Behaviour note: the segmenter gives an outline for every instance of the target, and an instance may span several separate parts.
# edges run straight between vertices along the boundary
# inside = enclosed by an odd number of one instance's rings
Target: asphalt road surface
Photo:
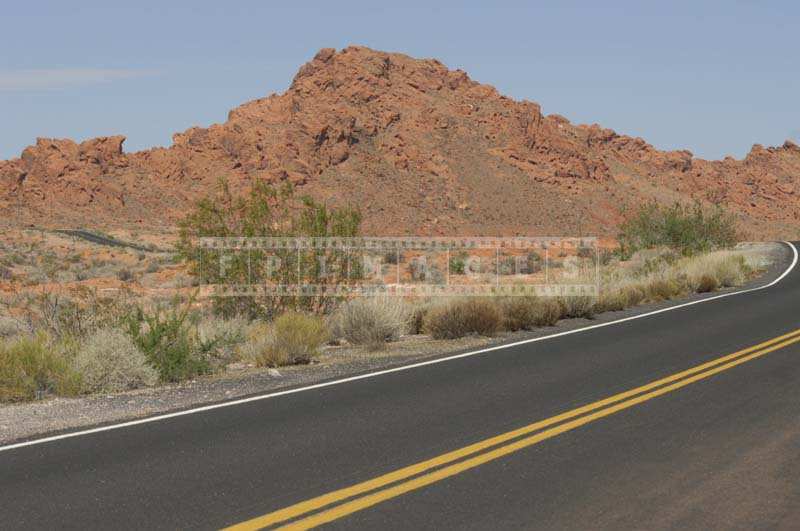
[[[324,524],[332,528],[389,529],[457,529],[800,528],[800,331],[800,288],[799,266],[771,287],[580,332],[332,385],[149,422],[15,447],[0,447],[0,528],[13,529],[175,529],[282,526],[300,529]]]

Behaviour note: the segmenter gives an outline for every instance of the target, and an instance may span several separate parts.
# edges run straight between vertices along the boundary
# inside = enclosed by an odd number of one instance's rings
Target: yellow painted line
[[[227,530],[242,531],[260,529],[286,521],[325,507],[428,471],[433,468],[444,465],[536,431],[599,409],[594,413],[539,433],[533,436],[394,486],[351,501],[291,524],[288,528],[298,529],[312,527],[341,517],[369,506],[437,481],[505,455],[626,408],[661,395],[796,342],[800,341],[800,329],[633,389],[532,424],[495,436],[448,453],[394,471],[364,482],[331,492],[262,516],[231,526]],[[658,390],[651,390],[672,383]],[[302,524],[306,527],[291,527]],[[623,401],[615,406],[605,407]]]

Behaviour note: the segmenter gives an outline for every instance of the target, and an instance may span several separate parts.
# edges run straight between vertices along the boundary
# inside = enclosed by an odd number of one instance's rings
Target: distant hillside
[[[685,151],[660,152],[642,140],[596,126],[574,125],[558,115],[543,115],[537,103],[512,100],[435,60],[423,60],[351,46],[343,50],[324,49],[299,70],[287,92],[249,102],[231,111],[227,122],[174,134],[173,146],[126,154],[122,148],[124,136],[97,138],[78,144],[69,140],[39,139],[17,159],[0,162],[0,218],[6,221],[60,226],[97,225],[138,225],[145,227],[172,225],[193,201],[209,192],[221,176],[242,190],[254,179],[292,182],[321,200],[359,205],[365,215],[365,232],[373,234],[613,234],[626,209],[651,198],[663,202],[696,200],[722,205],[738,215],[743,232],[751,239],[797,237],[800,224],[800,147],[789,141],[777,148],[754,147],[744,160],[704,161]]]

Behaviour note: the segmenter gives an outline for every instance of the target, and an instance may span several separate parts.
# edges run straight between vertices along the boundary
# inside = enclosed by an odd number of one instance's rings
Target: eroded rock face
[[[612,235],[625,208],[652,198],[660,201],[693,200],[720,204],[740,214],[742,226],[751,236],[768,238],[796,234],[800,209],[800,148],[790,141],[778,148],[755,147],[744,160],[703,161],[686,151],[661,152],[645,142],[596,125],[574,125],[560,115],[544,115],[538,104],[510,99],[435,60],[423,60],[351,46],[343,50],[324,49],[299,70],[286,93],[255,100],[231,110],[227,122],[174,134],[172,146],[127,154],[122,151],[123,137],[97,138],[78,144],[69,140],[40,139],[17,159],[0,163],[0,212],[16,212],[20,205],[23,221],[52,224],[97,223],[173,224],[194,200],[210,192],[220,177],[226,177],[234,188],[244,189],[255,179],[277,183],[288,181],[327,202],[356,204],[365,212],[365,231],[378,234],[564,234],[578,231]]]

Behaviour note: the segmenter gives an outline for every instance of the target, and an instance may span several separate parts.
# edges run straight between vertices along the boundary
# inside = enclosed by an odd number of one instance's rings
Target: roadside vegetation
[[[443,297],[423,300],[397,297],[369,297],[346,300],[332,295],[266,297],[245,295],[200,301],[192,284],[219,281],[212,251],[194,245],[198,236],[357,236],[361,217],[354,209],[331,209],[306,198],[295,198],[291,190],[258,185],[245,197],[235,199],[223,182],[219,194],[202,201],[181,225],[180,252],[187,268],[186,289],[169,298],[143,298],[132,290],[103,291],[81,287],[65,290],[24,291],[3,299],[0,308],[0,402],[28,401],[46,397],[118,392],[161,384],[178,383],[225,372],[234,365],[271,368],[314,363],[329,344],[348,345],[370,354],[410,335],[427,335],[434,341],[535,330],[556,325],[561,319],[592,319],[597,314],[742,285],[767,266],[765,256],[755,251],[737,248],[733,220],[718,212],[705,212],[699,207],[646,205],[622,226],[619,249],[602,253],[599,297]],[[244,256],[228,262],[226,281],[235,283],[253,275]],[[298,253],[286,252],[285,260],[308,271],[312,283],[330,282],[313,264],[296,264]],[[344,262],[348,258],[343,250],[325,250],[328,265]],[[458,255],[450,262],[450,275],[464,271],[464,256]],[[154,267],[143,256],[133,276]],[[274,280],[275,272],[258,271],[259,278]],[[541,270],[537,255],[528,260]],[[19,259],[4,256],[6,262],[13,263]]]

